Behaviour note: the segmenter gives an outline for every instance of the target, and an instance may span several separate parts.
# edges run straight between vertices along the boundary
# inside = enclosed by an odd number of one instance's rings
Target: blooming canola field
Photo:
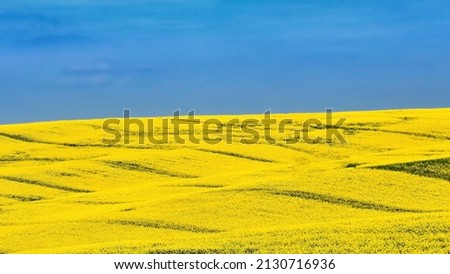
[[[450,253],[450,109],[431,109],[368,111],[334,113],[333,119],[347,118],[339,130],[347,142],[286,142],[295,127],[310,118],[325,120],[325,113],[274,114],[272,118],[279,120],[286,118],[293,119],[284,132],[279,132],[275,124],[272,129],[276,143],[269,143],[262,139],[252,145],[239,142],[210,144],[201,139],[199,144],[169,142],[164,144],[138,143],[141,134],[133,126],[130,130],[130,143],[106,144],[101,140],[112,136],[103,130],[103,119],[44,122],[9,125],[0,125],[0,253],[277,253]],[[199,116],[200,121],[212,117],[225,123],[234,118],[262,118],[262,114],[231,116]],[[219,134],[228,134],[238,140],[247,134],[234,125]],[[311,127],[311,136],[324,136],[326,127]],[[200,127],[196,132],[182,131],[186,135],[201,135]],[[156,129],[157,134],[171,134],[171,130]],[[257,123],[253,128],[263,133],[265,128]]]

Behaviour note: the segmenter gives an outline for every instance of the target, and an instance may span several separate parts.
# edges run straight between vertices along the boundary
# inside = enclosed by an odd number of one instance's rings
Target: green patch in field
[[[354,163],[349,163],[345,164],[345,166],[343,167],[348,168],[355,168],[363,164],[364,163],[360,163],[352,162]]]
[[[389,170],[393,171],[406,172],[412,174],[421,176],[441,179],[445,180],[450,181],[450,158],[442,158],[430,160],[409,162],[396,164],[383,165],[371,167],[371,168],[376,169]]]
[[[188,174],[184,174],[170,171],[156,168],[151,166],[147,166],[140,164],[136,162],[118,161],[104,161],[104,163],[114,168],[118,168],[132,171],[145,172],[152,173],[164,176],[183,178],[198,178],[197,176]]]
[[[11,199],[22,202],[31,202],[38,201],[44,199],[43,197],[33,195],[31,196],[16,195],[12,194],[0,194],[0,197],[4,197],[10,199]]]
[[[197,233],[215,233],[224,232],[221,230],[213,229],[202,227],[195,226],[191,225],[185,225],[166,222],[158,220],[157,221],[153,220],[144,220],[140,221],[134,220],[113,220],[108,222],[110,223],[108,224],[124,225],[150,228],[157,229],[161,229],[176,230]]]

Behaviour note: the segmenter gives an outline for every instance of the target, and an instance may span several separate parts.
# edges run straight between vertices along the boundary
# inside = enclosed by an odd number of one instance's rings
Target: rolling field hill
[[[225,143],[179,144],[171,141],[167,144],[137,143],[141,135],[132,127],[130,144],[104,144],[101,139],[112,137],[102,129],[103,120],[60,121],[0,126],[0,253],[450,253],[450,109],[420,109],[335,113],[333,119],[348,118],[340,130],[347,142],[286,143],[295,127],[308,118],[325,119],[325,114],[278,114],[271,117],[277,119],[290,118],[294,120],[283,134],[273,129],[276,144],[269,144],[262,139],[257,144]],[[238,139],[246,137],[239,127],[233,126],[223,133]],[[261,118],[263,115],[213,116],[225,123],[234,118]],[[325,127],[311,128],[311,136],[324,136]],[[156,128],[159,135],[168,134],[162,128]],[[263,125],[255,125],[255,130],[264,131]],[[193,134],[200,136],[201,129]],[[183,131],[186,136],[193,132]]]

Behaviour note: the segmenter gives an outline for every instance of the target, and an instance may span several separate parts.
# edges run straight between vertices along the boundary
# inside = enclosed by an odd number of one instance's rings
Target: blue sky
[[[135,116],[169,115],[179,107],[185,113],[191,109],[203,114],[260,113],[270,108],[275,112],[298,112],[321,111],[328,107],[340,110],[434,107],[450,107],[450,5],[444,0],[414,1],[353,1],[347,0],[331,1],[243,0],[239,1],[175,0],[160,1],[118,0],[89,1],[85,0],[20,0],[12,1],[0,0],[0,93],[1,123],[120,116],[123,108],[130,108]]]

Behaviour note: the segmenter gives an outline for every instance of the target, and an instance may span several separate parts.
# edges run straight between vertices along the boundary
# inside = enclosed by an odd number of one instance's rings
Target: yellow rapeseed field
[[[285,143],[292,129],[308,118],[325,119],[325,113],[277,114],[271,117],[277,119],[289,118],[295,120],[284,132],[272,131],[277,144],[270,144],[262,139],[255,144],[228,143],[209,144],[205,142],[178,144],[170,140],[168,144],[139,143],[140,134],[132,127],[130,144],[106,144],[101,140],[112,136],[102,129],[104,119],[33,123],[0,126],[0,253],[450,253],[450,109],[418,109],[335,113],[333,119],[347,118],[341,130],[348,144],[322,142],[310,143],[301,141],[293,144]],[[262,115],[195,117],[199,119],[214,118],[226,122],[234,118],[261,118]],[[238,127],[232,125],[226,133],[237,140],[246,136]],[[311,136],[323,136],[325,128],[312,128]],[[155,132],[171,135],[162,129],[158,128]],[[265,129],[256,124],[255,129],[261,132]],[[185,135],[202,133],[183,131]]]

